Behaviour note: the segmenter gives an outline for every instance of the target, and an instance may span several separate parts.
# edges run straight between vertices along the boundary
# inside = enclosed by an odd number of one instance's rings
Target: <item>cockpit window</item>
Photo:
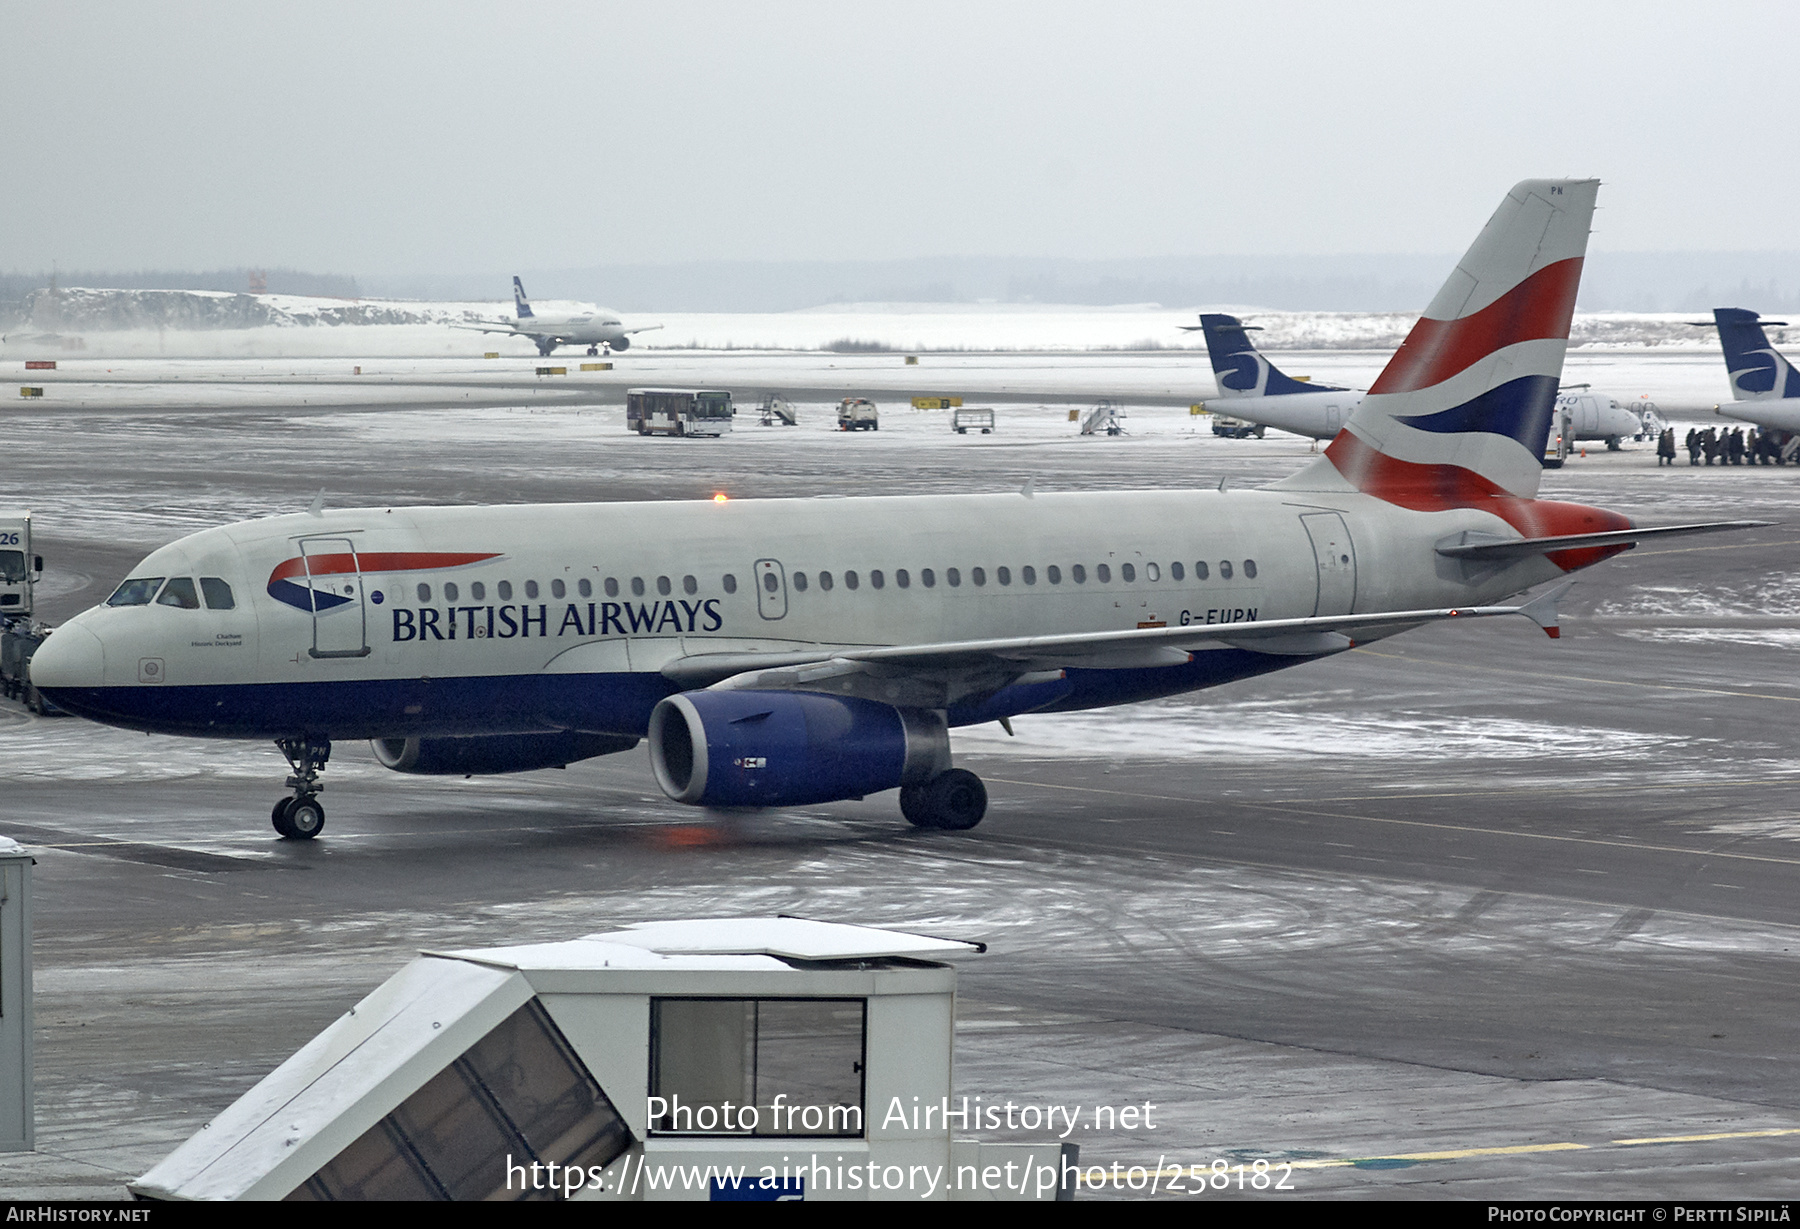
[[[156,604],[186,609],[199,609],[200,603],[193,579],[184,577],[170,579],[156,600]]]
[[[126,606],[137,606],[149,604],[163,582],[163,578],[135,578],[126,580],[108,600],[107,605],[115,607]]]
[[[0,582],[18,582],[26,579],[25,555],[23,551],[9,550],[0,550]]]
[[[231,610],[235,608],[234,596],[229,584],[221,578],[213,577],[201,577],[200,586],[205,598],[207,608],[213,610]]]

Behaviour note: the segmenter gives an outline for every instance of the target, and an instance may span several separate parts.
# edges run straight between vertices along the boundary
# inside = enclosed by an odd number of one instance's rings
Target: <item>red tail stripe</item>
[[[1439,384],[1503,347],[1530,340],[1567,339],[1583,263],[1582,258],[1570,258],[1547,266],[1520,282],[1495,302],[1471,315],[1447,321],[1421,317],[1370,390],[1371,394],[1403,393]]]
[[[1457,465],[1409,463],[1378,452],[1346,429],[1326,449],[1327,458],[1361,491],[1398,506],[1417,511],[1434,512],[1454,508],[1475,508],[1499,516],[1527,539],[1622,530],[1635,527],[1629,517],[1607,510],[1564,502],[1517,498],[1474,472]],[[1547,554],[1547,558],[1565,571],[1575,571],[1633,547],[1629,544],[1576,548]]]
[[[270,582],[307,574],[309,562],[313,576],[356,573],[359,562],[361,572],[372,574],[415,571],[462,566],[497,557],[497,553],[416,552],[373,552],[356,555],[341,552],[293,558],[278,565],[270,575]]]

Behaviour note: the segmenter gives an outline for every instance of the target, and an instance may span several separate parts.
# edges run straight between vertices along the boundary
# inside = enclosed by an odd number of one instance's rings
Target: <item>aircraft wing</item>
[[[482,321],[477,323],[450,323],[449,327],[489,333],[500,332],[519,334],[524,333],[513,322],[495,321]]]
[[[1195,648],[1224,646],[1284,655],[1322,656],[1354,647],[1356,632],[1386,634],[1427,623],[1455,619],[1524,614],[1553,637],[1558,636],[1556,603],[1574,583],[1570,582],[1520,606],[1458,607],[995,639],[902,646],[826,648],[788,652],[741,652],[686,655],[667,664],[660,673],[684,688],[709,687],[828,691],[939,708],[965,695],[994,690],[1013,682],[1050,678],[1069,668],[1109,669],[1184,665]]]
[[[643,326],[631,329],[623,330],[624,334],[631,335],[643,332],[661,330],[664,326],[659,324],[650,326]]]

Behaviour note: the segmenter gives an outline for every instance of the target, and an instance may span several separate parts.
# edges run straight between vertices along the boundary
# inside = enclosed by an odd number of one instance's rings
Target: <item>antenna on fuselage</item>
[[[1019,493],[1026,498],[1030,499],[1034,498],[1034,476],[1029,476],[1021,488]]]
[[[307,510],[307,514],[316,517],[322,517],[325,501],[325,489],[321,488],[313,499]]]

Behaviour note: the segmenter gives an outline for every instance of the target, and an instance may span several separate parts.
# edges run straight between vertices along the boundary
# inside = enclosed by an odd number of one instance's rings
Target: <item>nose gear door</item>
[[[353,540],[343,537],[302,538],[299,543],[312,612],[313,642],[308,654],[315,658],[357,657],[368,656],[366,613],[360,563]]]

